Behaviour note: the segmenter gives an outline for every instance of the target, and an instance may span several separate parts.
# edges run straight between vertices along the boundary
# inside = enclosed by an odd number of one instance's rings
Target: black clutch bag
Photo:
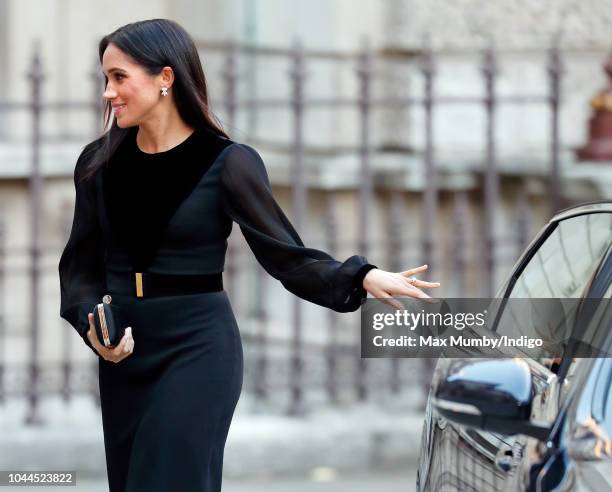
[[[111,304],[111,295],[105,295],[101,303],[95,305],[93,313],[94,317],[94,322],[95,328],[98,338],[105,347],[112,348],[116,346],[123,336],[127,325],[124,311],[119,306]]]

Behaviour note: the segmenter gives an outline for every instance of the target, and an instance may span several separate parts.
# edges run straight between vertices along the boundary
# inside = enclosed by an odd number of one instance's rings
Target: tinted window
[[[525,298],[540,299],[567,299],[580,298],[596,270],[612,244],[612,213],[595,213],[568,218],[560,222],[541,245],[520,274],[511,290],[509,297],[517,299]],[[571,327],[578,303],[559,303],[551,302],[534,304],[528,315],[523,311],[525,304],[507,304],[501,316],[497,329],[498,333],[513,336],[523,335],[540,338],[547,344],[566,339],[565,335]],[[551,359],[539,359],[546,367],[552,367],[555,361]]]
[[[511,292],[510,297],[523,298],[579,298],[605,253],[612,243],[612,213],[597,213],[578,216],[561,221],[537,252],[520,275]]]
[[[611,389],[612,383],[612,359],[605,358],[596,380],[595,385],[592,402],[592,418],[604,428],[608,436],[612,436],[612,393]]]
[[[596,359],[579,398],[574,419],[578,424],[584,424],[592,421],[603,430],[608,437],[612,435],[612,358],[601,358]]]
[[[606,396],[604,402],[604,406],[602,409],[602,419],[601,423],[607,434],[607,436],[612,436],[612,391],[610,391],[610,385],[608,381]],[[609,379],[612,375],[612,374],[608,374]]]

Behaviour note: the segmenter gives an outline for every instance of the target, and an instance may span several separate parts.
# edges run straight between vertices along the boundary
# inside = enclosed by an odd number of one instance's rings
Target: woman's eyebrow
[[[125,70],[122,69],[117,67],[112,67],[114,68],[110,68],[108,71],[109,74],[113,72],[119,71],[120,72],[124,72],[125,74]],[[102,67],[102,72],[105,73],[104,69]]]

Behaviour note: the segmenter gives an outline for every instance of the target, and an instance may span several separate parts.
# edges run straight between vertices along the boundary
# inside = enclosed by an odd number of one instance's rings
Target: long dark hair
[[[195,43],[185,29],[176,22],[165,19],[152,19],[128,24],[103,37],[99,43],[99,58],[101,63],[106,48],[112,43],[138,63],[151,75],[158,75],[164,66],[169,66],[173,69],[175,77],[171,94],[180,116],[190,127],[197,129],[206,129],[220,136],[229,138],[216,118],[209,109],[207,84]],[[111,127],[99,138],[95,141],[93,147],[95,151],[82,176],[83,180],[92,175],[109,160],[130,129],[119,127],[113,115],[110,101],[106,101],[103,117],[104,128],[108,128],[112,119]]]

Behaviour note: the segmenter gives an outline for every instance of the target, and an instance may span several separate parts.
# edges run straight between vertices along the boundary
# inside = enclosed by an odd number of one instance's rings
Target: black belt
[[[184,295],[208,292],[223,291],[222,273],[204,274],[164,274],[149,272],[134,272],[130,273],[112,272],[113,280],[111,290],[124,295],[134,295],[141,298],[164,296]]]

